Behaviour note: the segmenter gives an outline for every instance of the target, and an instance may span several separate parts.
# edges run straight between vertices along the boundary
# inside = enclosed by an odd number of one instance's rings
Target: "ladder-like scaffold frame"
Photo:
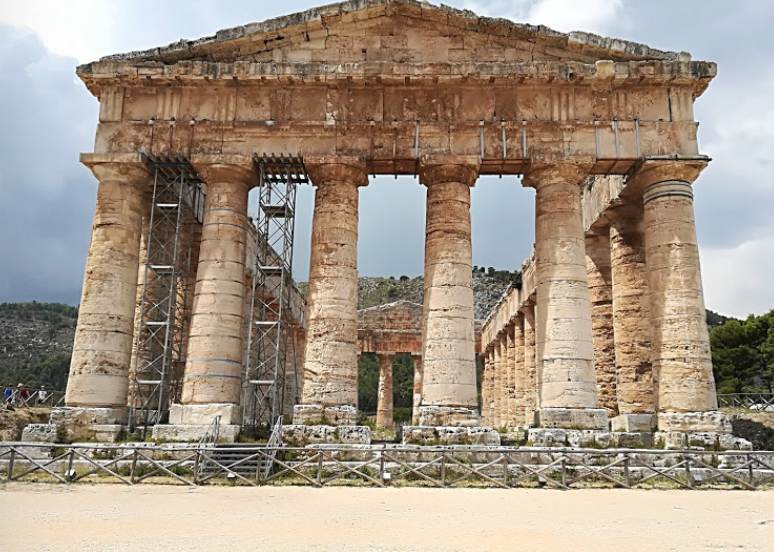
[[[140,304],[140,314],[130,404],[130,430],[141,425],[144,433],[154,424],[166,422],[170,404],[179,398],[181,378],[185,360],[187,327],[190,320],[190,299],[196,271],[195,261],[198,256],[195,246],[194,233],[203,221],[205,186],[187,159],[181,156],[157,156],[142,154],[143,159],[154,177],[146,245],[146,256]]]
[[[254,155],[254,161],[259,177],[259,200],[256,223],[258,234],[257,255],[252,292],[250,314],[251,325],[248,341],[248,359],[243,387],[243,426],[257,431],[260,426],[271,427],[283,413],[287,380],[287,363],[293,366],[294,389],[298,389],[294,327],[301,324],[292,319],[292,303],[294,287],[292,272],[296,185],[310,182],[301,157],[280,155]],[[293,405],[298,400],[294,396]]]

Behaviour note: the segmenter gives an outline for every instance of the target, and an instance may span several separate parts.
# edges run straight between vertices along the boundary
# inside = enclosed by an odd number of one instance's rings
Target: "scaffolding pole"
[[[205,196],[204,184],[186,158],[179,156],[155,156],[143,154],[143,160],[153,175],[153,187],[146,244],[144,274],[140,304],[140,314],[130,402],[130,429],[141,427],[144,435],[150,426],[167,421],[170,404],[179,398],[186,351],[191,299],[198,252],[195,248],[194,235],[202,225]]]
[[[270,428],[283,413],[288,381],[288,366],[292,367],[292,377],[297,378],[294,328],[301,322],[292,318],[292,300],[295,287],[292,277],[294,222],[297,184],[309,182],[302,158],[294,156],[274,155],[254,155],[254,161],[259,177],[259,202],[255,224],[258,236],[256,260],[252,290],[250,313],[251,326],[248,339],[248,359],[243,380],[243,426],[256,432],[261,428]],[[296,403],[297,397],[291,397],[292,402]],[[297,379],[293,388],[298,389]]]

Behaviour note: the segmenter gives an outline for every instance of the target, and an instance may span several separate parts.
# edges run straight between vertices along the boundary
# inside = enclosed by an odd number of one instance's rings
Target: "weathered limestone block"
[[[393,365],[394,355],[379,355],[378,359],[379,363],[379,372],[376,423],[376,428],[390,428],[394,426],[393,413]]]
[[[613,313],[613,299],[611,281],[611,263],[609,238],[607,234],[586,236],[586,253],[587,273],[591,303],[593,355],[597,386],[597,395],[599,406],[606,409],[611,416],[617,414],[615,348]]]
[[[622,418],[614,424],[626,431],[651,431],[655,423],[655,409],[656,391],[653,379],[651,356],[652,352],[650,305],[642,223],[642,210],[635,207],[617,210],[610,227],[610,234],[613,292],[613,322],[615,330],[615,357],[617,373],[618,408]]]
[[[414,366],[413,389],[412,414],[412,424],[418,423],[419,409],[421,403],[422,393],[423,371],[422,357],[418,355],[413,355],[412,357]]]
[[[294,424],[315,425],[356,425],[358,418],[358,412],[357,407],[350,405],[338,405],[329,406],[318,404],[302,404],[294,406],[293,415]]]
[[[282,426],[282,441],[286,446],[301,447],[318,444],[342,444],[365,445],[370,444],[371,435],[370,430],[367,426],[343,425],[316,425],[295,424]]]
[[[434,425],[438,418],[431,414],[432,409],[464,408],[470,412],[466,418],[478,417],[475,357],[470,212],[470,189],[478,175],[479,159],[454,156],[423,157],[420,166],[420,180],[427,188],[426,232],[425,239],[425,281],[423,321],[423,355],[424,371],[422,407],[420,411],[420,425]],[[430,417],[423,418],[423,413]]]
[[[65,406],[52,409],[49,423],[60,427],[61,435],[67,442],[80,441],[90,441],[95,440],[100,441],[113,442],[118,439],[127,421],[127,407],[110,408],[88,407],[73,407]]]
[[[524,317],[524,412],[524,422],[528,427],[534,425],[535,421],[535,413],[537,406],[537,380],[536,365],[535,328],[534,305],[529,304],[522,310]]]
[[[548,428],[585,429],[607,429],[608,423],[607,412],[605,409],[593,408],[566,408],[551,407],[538,409],[536,421],[539,427]]]
[[[208,158],[203,156],[195,165],[208,187],[202,230],[188,346],[181,401],[182,405],[220,404],[225,403],[238,404],[240,399],[243,352],[243,338],[245,253],[247,237],[247,199],[249,188],[256,180],[251,160],[242,158]]]
[[[724,413],[717,411],[705,411],[703,412],[685,412],[679,413],[659,412],[658,417],[658,427],[660,431],[706,432],[718,432],[731,433],[732,429],[731,423],[729,417]]]
[[[419,410],[419,418],[422,426],[455,426],[474,427],[480,425],[480,417],[477,412],[469,408],[463,407],[427,406],[421,406]]]
[[[680,431],[658,431],[653,434],[657,448],[662,448],[670,450],[692,449],[709,450],[752,450],[752,444],[748,441],[742,438],[736,437],[728,433],[711,431],[694,431],[690,432]]]
[[[643,184],[643,219],[653,333],[653,372],[658,375],[659,430],[666,431],[671,429],[671,417],[665,413],[701,412],[717,410],[717,404],[701,279],[693,207],[692,182],[702,167],[678,162],[654,162],[641,168],[639,179]]]
[[[154,426],[152,432],[152,438],[157,441],[168,442],[194,443],[199,441],[206,437],[210,438],[214,437],[212,426],[203,424],[177,424],[159,424]],[[241,429],[241,425],[231,424],[223,424],[218,427],[218,430],[216,442],[227,443],[232,443],[236,441]]]
[[[623,432],[652,432],[655,427],[655,415],[651,413],[629,413],[627,414],[621,414],[611,419],[611,430]]]
[[[486,427],[431,426],[405,426],[403,432],[403,445],[424,445],[428,446],[439,445],[465,445],[500,446],[500,435],[496,430]]]
[[[49,424],[28,424],[23,430],[21,438],[21,441],[25,442],[48,443],[54,443],[58,442],[59,434],[59,425],[47,423]]]
[[[169,420],[169,424],[192,425],[210,425],[216,417],[220,417],[220,423],[224,425],[234,424],[238,425],[241,421],[241,409],[240,405],[229,403],[210,403],[206,404],[185,405],[175,404],[170,405]]]
[[[126,407],[128,392],[128,375],[131,358],[136,292],[139,263],[139,244],[143,215],[148,212],[147,191],[151,181],[150,176],[135,154],[124,163],[114,161],[102,162],[97,155],[82,156],[82,161],[89,166],[99,182],[91,239],[88,252],[65,401],[67,406],[109,408]]]
[[[648,432],[611,432],[606,430],[584,429],[566,429],[530,428],[527,435],[528,443],[537,447],[561,447],[584,448],[625,448],[632,449],[653,448],[653,434]]]
[[[305,158],[306,166],[316,190],[313,220],[309,284],[307,299],[307,328],[304,361],[304,381],[301,405],[320,405],[324,408],[345,406],[357,408],[357,250],[358,224],[358,188],[368,183],[365,165],[360,159],[334,156]],[[294,410],[294,423],[305,423],[302,412]]]
[[[589,172],[586,165],[557,162],[533,164],[524,179],[525,185],[536,187],[536,244],[535,248],[537,291],[538,356],[537,360],[540,390],[540,425],[544,427],[565,427],[606,428],[606,411],[597,408],[596,385],[593,362],[591,310],[586,269],[584,229],[582,225],[580,184]],[[575,415],[563,411],[570,409],[591,411]],[[595,425],[578,426],[581,422]],[[573,425],[561,426],[562,422]]]

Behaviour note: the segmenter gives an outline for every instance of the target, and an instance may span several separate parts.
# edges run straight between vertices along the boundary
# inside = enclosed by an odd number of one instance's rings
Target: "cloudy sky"
[[[220,29],[302,10],[318,4],[315,0],[274,2],[247,0],[0,0],[0,104],[4,109],[0,134],[0,301],[41,300],[77,304],[94,203],[96,181],[77,161],[79,152],[91,150],[98,104],[74,75],[75,66],[112,53],[148,48],[185,38],[198,38]],[[774,3],[752,0],[735,0],[732,10],[725,0],[477,0],[444,0],[448,4],[473,10],[480,14],[545,25],[561,31],[582,30],[643,42],[661,49],[690,51],[696,59],[717,61],[720,73],[696,105],[702,151],[715,159],[697,183],[696,206],[707,307],[736,317],[767,311],[774,307],[774,106],[774,49],[770,26],[774,18]],[[424,209],[424,190],[411,178],[378,178],[361,191],[360,270],[363,275],[416,275],[422,272]],[[482,178],[473,191],[474,264],[510,268],[520,265],[533,240],[533,192],[519,188],[514,179]],[[298,280],[306,277],[313,192],[308,188],[300,192],[297,225],[296,270]]]

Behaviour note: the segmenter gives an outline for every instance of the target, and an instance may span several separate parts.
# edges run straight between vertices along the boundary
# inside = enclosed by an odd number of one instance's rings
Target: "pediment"
[[[507,20],[480,17],[471,12],[412,0],[352,0],[312,9],[291,15],[220,31],[213,36],[191,41],[183,40],[166,46],[145,51],[109,56],[100,60],[113,62],[174,64],[181,61],[283,63],[357,63],[361,62],[438,63],[565,61],[592,63],[601,59],[617,61],[646,60],[687,60],[689,55],[656,50],[644,45],[580,32],[563,34],[544,27],[515,23]]]

